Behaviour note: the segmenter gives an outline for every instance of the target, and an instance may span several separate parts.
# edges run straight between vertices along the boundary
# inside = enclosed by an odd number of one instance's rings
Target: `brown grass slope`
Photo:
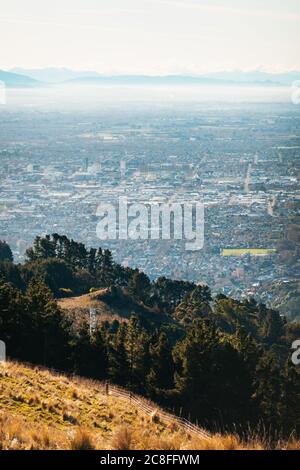
[[[82,316],[88,316],[91,309],[96,309],[97,317],[100,321],[109,321],[118,320],[119,322],[126,321],[126,316],[120,315],[118,311],[115,311],[112,307],[108,305],[102,300],[107,294],[108,289],[100,289],[91,293],[90,293],[75,297],[70,297],[58,299],[57,302],[61,309],[68,313]]]
[[[167,322],[171,322],[170,318],[161,313],[155,308],[148,307],[141,302],[134,300],[127,292],[126,288],[103,288],[90,293],[75,297],[69,297],[57,299],[57,303],[63,311],[78,318],[82,318],[90,314],[90,309],[96,309],[97,320],[102,321],[107,321],[111,322],[115,320],[122,322],[127,322],[133,311],[138,316],[145,319],[147,318],[156,323]]]
[[[236,435],[216,435],[206,438],[190,433],[178,424],[175,420],[165,422],[158,409],[149,416],[136,402],[125,397],[106,395],[104,385],[98,382],[74,377],[70,378],[38,367],[33,367],[14,362],[0,363],[0,449],[71,449],[75,450],[94,449],[116,449],[120,450],[135,449],[160,449],[169,450],[192,449],[263,449],[264,445],[256,439],[243,444]],[[280,446],[286,448],[300,448],[299,444],[292,442]]]

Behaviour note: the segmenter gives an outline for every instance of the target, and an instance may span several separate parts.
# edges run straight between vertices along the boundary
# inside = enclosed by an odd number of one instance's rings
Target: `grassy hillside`
[[[61,309],[71,314],[80,315],[80,316],[89,315],[90,308],[96,309],[97,318],[101,321],[109,321],[118,320],[119,322],[126,321],[127,317],[126,312],[119,313],[119,311],[115,310],[111,307],[107,305],[104,300],[106,294],[108,290],[107,288],[103,289],[100,289],[94,292],[79,296],[75,297],[60,298],[57,302]]]
[[[91,308],[96,309],[97,321],[107,321],[111,322],[115,320],[122,322],[128,321],[133,312],[146,324],[149,319],[154,324],[158,325],[162,323],[173,323],[171,318],[158,311],[157,308],[147,306],[136,300],[132,299],[125,288],[102,288],[86,294],[78,296],[61,298],[57,300],[59,307],[64,311],[70,314],[81,317],[89,314]]]
[[[291,359],[291,345],[299,336],[299,322],[288,323],[275,311],[251,299],[238,301],[221,294],[212,297],[209,287],[162,277],[152,282],[145,273],[116,264],[108,250],[89,248],[64,236],[54,234],[42,238],[37,237],[32,248],[27,250],[28,262],[23,265],[15,265],[8,247],[2,242],[2,248],[9,260],[0,264],[0,332],[10,358],[21,361],[38,364],[97,380],[107,380],[131,390],[204,426],[212,432],[237,432],[244,437],[250,429],[264,429],[272,443],[300,435],[299,384],[299,371]],[[71,426],[95,431],[100,427],[84,421],[89,414],[75,408],[75,418],[70,417]],[[111,427],[104,437],[107,447],[124,420],[117,424],[110,421]],[[131,433],[140,436],[132,439],[133,446],[141,446],[141,429],[133,423]],[[66,425],[63,412],[54,408],[55,425]],[[98,315],[98,325],[92,325],[89,320],[90,308],[95,308]],[[179,448],[190,443],[185,427],[183,441],[175,446]],[[17,385],[15,394],[25,390],[21,383]],[[160,424],[168,428],[170,422],[164,418]],[[30,398],[20,401],[27,406]],[[50,398],[57,396],[54,390]]]
[[[105,388],[101,383],[76,377],[70,378],[41,368],[10,362],[0,364],[0,449],[7,449],[115,449],[119,450],[136,449],[164,449],[168,450],[191,449],[263,449],[265,445],[256,439],[243,443],[234,435],[203,437],[190,433],[174,420],[165,422],[159,409],[154,407],[151,414],[144,412],[138,404],[126,397],[114,396],[114,393],[106,395]],[[299,442],[277,444],[282,448],[300,448]]]

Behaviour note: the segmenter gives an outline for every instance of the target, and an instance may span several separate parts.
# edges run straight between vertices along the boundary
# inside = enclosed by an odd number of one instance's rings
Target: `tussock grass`
[[[111,442],[111,448],[115,450],[130,450],[132,449],[133,439],[133,433],[131,429],[126,426],[121,426],[120,428],[116,429]]]
[[[254,436],[243,441],[236,434],[214,434],[208,439],[199,438],[186,432],[177,422],[165,422],[156,408],[150,417],[127,399],[105,394],[105,390],[98,382],[77,377],[71,378],[37,367],[32,367],[14,362],[0,363],[0,450],[13,449],[64,449],[81,450],[98,449],[135,450],[230,450],[251,449],[260,450],[268,447],[266,441]],[[292,436],[288,442],[278,442],[277,449],[300,449],[300,443]]]
[[[86,430],[80,428],[76,429],[75,434],[71,437],[70,442],[70,446],[71,450],[91,450],[95,449],[91,435]]]

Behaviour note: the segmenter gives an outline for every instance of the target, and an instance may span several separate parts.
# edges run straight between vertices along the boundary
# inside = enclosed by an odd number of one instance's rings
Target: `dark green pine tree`
[[[26,317],[24,313],[26,306],[24,295],[17,289],[13,287],[10,283],[6,283],[2,277],[0,277],[0,339],[6,343],[7,355],[13,358],[23,359],[28,360],[25,341],[27,333],[27,328]]]
[[[138,270],[134,271],[129,281],[128,286],[128,291],[129,293],[134,299],[139,300],[146,304],[148,302],[150,294],[151,284],[150,280],[147,275],[142,272],[141,273]]]
[[[146,378],[149,372],[149,337],[144,329],[141,328],[137,317],[133,314],[131,317],[127,327],[125,344],[127,355],[127,360],[129,368],[127,385],[130,390],[140,393],[144,393],[146,382]]]
[[[93,248],[91,248],[88,253],[87,260],[87,268],[89,272],[90,273],[94,275],[96,271],[96,262],[97,250]]]
[[[1,241],[0,239],[0,262],[5,261],[13,262],[13,255],[10,247],[5,241]]]
[[[256,367],[262,354],[262,348],[258,346],[258,345],[252,337],[250,333],[247,332],[246,328],[237,323],[236,331],[231,340],[231,343],[238,353],[242,362],[242,368],[239,372],[240,376],[240,381],[238,385],[238,391],[239,399],[242,403],[244,420],[248,421],[255,424],[259,418],[259,414],[255,403],[252,398],[255,391],[255,373]]]
[[[195,289],[196,285],[194,283],[186,281],[180,281],[167,279],[166,277],[159,277],[154,284],[154,291],[156,295],[157,303],[160,307],[163,310],[167,313],[171,314],[176,306],[181,302],[185,300],[187,296],[191,291]]]
[[[270,344],[278,343],[280,339],[284,333],[284,323],[280,316],[278,312],[269,309],[264,320],[263,327],[263,336],[267,343]]]
[[[290,357],[289,357],[286,362],[283,373],[283,377],[280,404],[281,427],[284,435],[288,437],[292,435],[296,436],[300,436],[300,375],[299,366],[293,364]]]
[[[108,362],[109,363],[108,370],[108,375],[111,381],[118,384],[125,386],[127,384],[128,380],[129,365],[127,359],[127,355],[125,343],[126,339],[126,323],[120,323],[117,332],[113,337],[111,341],[109,349]]]
[[[254,393],[253,397],[257,406],[259,411],[259,415],[265,426],[269,429],[271,433],[276,429],[281,421],[280,412],[280,406],[282,390],[282,378],[280,366],[276,357],[270,350],[262,355],[258,363],[255,374],[254,389]]]
[[[109,287],[113,285],[115,280],[115,268],[113,260],[111,251],[107,249],[103,251],[100,248],[97,253],[96,258],[96,272],[97,280],[98,284],[105,287]]]
[[[235,348],[240,354],[249,372],[254,372],[257,364],[262,353],[262,349],[256,342],[251,335],[246,329],[246,328],[238,323],[237,322],[236,331],[232,338],[232,343]]]
[[[108,334],[104,326],[105,325],[98,324],[95,330],[91,334],[91,362],[89,366],[90,370],[89,376],[90,375],[95,378],[99,379],[103,379],[107,378],[108,368]]]
[[[164,391],[172,389],[174,386],[174,363],[172,355],[172,348],[170,344],[166,332],[162,332],[159,334],[154,334],[151,341],[149,350],[150,354],[150,371],[147,377],[147,380],[150,393],[155,395],[159,398]]]
[[[212,351],[218,347],[219,341],[219,335],[211,325],[208,320],[198,320],[189,330],[184,340],[176,344],[173,352],[176,371],[174,376],[175,380],[175,385],[177,392],[185,411],[190,413],[195,417],[205,418],[207,413],[211,406],[209,391],[211,384],[211,370],[214,365],[212,362]]]
[[[79,375],[88,376],[93,376],[95,372],[94,356],[93,351],[91,344],[90,324],[86,318],[81,318],[79,322],[77,322],[76,327],[72,329],[72,336],[70,340],[71,360],[73,372]]]
[[[26,292],[26,309],[24,313],[26,325],[26,342],[25,349],[27,350],[32,361],[55,367],[65,368],[67,360],[68,328],[67,321],[58,307],[49,288],[44,283],[37,279],[31,281]]]
[[[195,320],[206,317],[210,314],[211,310],[209,303],[211,296],[209,288],[206,286],[196,286],[194,290],[188,295],[186,300],[180,303],[176,308],[174,313],[174,317],[177,321],[186,326],[191,325]]]
[[[186,338],[175,346],[174,357],[176,370],[175,375],[175,385],[179,399],[186,415],[190,415],[192,419],[199,419],[203,424],[214,423],[220,426],[224,425],[233,426],[235,422],[242,424],[244,417],[249,415],[249,411],[246,406],[251,396],[251,382],[248,378],[242,357],[232,345],[227,337],[222,334],[206,319],[195,321],[188,331]]]
[[[56,251],[55,249],[56,245],[56,241],[51,239],[50,235],[46,235],[45,237],[40,237],[38,236],[35,238],[33,247],[26,250],[26,254],[28,261],[34,261],[38,259],[56,258]]]

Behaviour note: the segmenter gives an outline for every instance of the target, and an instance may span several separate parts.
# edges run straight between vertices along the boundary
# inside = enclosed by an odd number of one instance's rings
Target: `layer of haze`
[[[100,109],[109,104],[124,107],[132,107],[135,103],[139,106],[151,107],[170,106],[177,104],[200,103],[208,105],[212,103],[218,103],[220,107],[222,103],[258,103],[291,103],[291,92],[289,88],[281,87],[223,87],[219,86],[213,87],[208,86],[194,87],[122,87],[102,87],[92,86],[88,87],[72,86],[56,86],[51,88],[25,89],[8,89],[6,93],[6,109],[14,108],[37,109],[69,110]]]

